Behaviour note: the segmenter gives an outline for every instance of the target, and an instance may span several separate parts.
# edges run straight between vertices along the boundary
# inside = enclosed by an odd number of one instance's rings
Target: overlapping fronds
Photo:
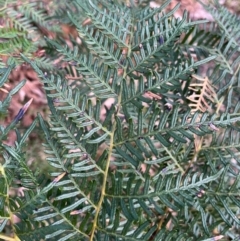
[[[240,59],[236,55],[239,51],[230,37],[225,34],[221,37],[218,31],[222,26],[213,25],[208,28],[204,21],[191,22],[185,13],[181,20],[173,18],[173,13],[177,10],[178,6],[168,13],[163,13],[169,1],[158,9],[145,8],[141,9],[128,7],[99,1],[81,1],[75,0],[76,12],[69,11],[68,16],[78,30],[83,45],[78,46],[73,40],[74,48],[62,46],[61,41],[47,40],[48,44],[53,47],[62,58],[67,70],[57,74],[44,66],[48,64],[47,59],[43,60],[44,65],[22,54],[22,58],[34,68],[42,82],[46,93],[50,113],[49,120],[45,121],[40,114],[25,134],[19,135],[14,147],[2,144],[4,165],[0,169],[2,173],[2,201],[8,209],[2,208],[1,230],[7,226],[7,222],[14,214],[20,219],[18,223],[10,223],[17,240],[132,240],[208,240],[223,237],[237,238],[239,230],[239,210],[240,206],[238,194],[239,182],[239,124],[240,120],[238,94],[240,79],[239,69]],[[44,147],[49,167],[49,176],[33,172],[26,164],[24,157],[23,143],[37,123],[45,138]],[[7,190],[12,184],[24,187],[22,196],[7,196]],[[77,13],[82,9],[87,19],[83,24]],[[13,66],[3,70],[3,83]],[[201,65],[208,69],[207,74],[199,74]],[[9,128],[3,129],[2,133],[6,136]],[[25,113],[20,111],[19,118]]]
[[[90,89],[94,93],[96,97],[101,98],[105,98],[116,97],[117,89],[118,86],[116,86],[118,78],[117,73],[115,69],[111,68],[103,62],[103,63],[95,58],[92,54],[87,55],[83,54],[80,54],[78,48],[75,48],[73,52],[67,47],[63,48],[58,44],[48,40],[49,43],[53,44],[53,46],[57,48],[59,52],[61,52],[64,57],[64,60],[69,62],[70,64],[74,64],[77,71],[83,76],[82,81],[88,85]]]
[[[16,1],[4,1],[4,3],[0,3],[1,9],[1,15],[2,21],[1,25],[2,27],[0,32],[1,38],[0,49],[0,53],[5,59],[11,56],[14,57],[17,64],[21,63],[21,59],[18,53],[23,53],[28,56],[36,57],[37,50],[46,46],[44,35],[59,33],[61,29],[60,20],[57,25],[57,20],[52,17],[55,13],[50,7],[55,1],[51,1],[46,5],[44,5],[40,2],[34,2],[26,0],[21,3],[19,3]],[[47,69],[53,69],[53,65],[49,64]]]
[[[51,21],[49,21],[49,17],[47,13],[42,9],[39,9],[39,4],[35,2],[27,4],[23,5],[20,5],[19,10],[19,11],[21,14],[26,16],[29,20],[34,22],[36,24],[49,30],[56,31],[60,31],[59,26],[58,26],[51,24]]]
[[[239,48],[239,37],[240,35],[238,30],[238,26],[240,22],[240,21],[239,17],[235,14],[230,13],[227,8],[226,8],[222,6],[216,2],[215,6],[209,6],[203,5],[206,9],[209,13],[210,12],[213,17],[215,21],[218,25],[222,35],[223,35],[231,42],[232,42],[233,47],[235,47]]]

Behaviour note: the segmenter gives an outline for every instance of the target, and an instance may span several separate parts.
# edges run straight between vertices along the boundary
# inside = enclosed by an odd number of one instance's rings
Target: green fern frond
[[[0,29],[1,39],[2,37],[4,41],[4,39],[6,40],[18,37],[19,36],[23,36],[24,34],[24,33],[15,29],[11,28],[3,28],[5,29]]]
[[[30,41],[24,37],[18,37],[9,40],[1,44],[0,49],[0,54],[8,56],[19,56],[19,52],[23,50],[27,53],[28,51],[32,51],[36,50],[36,48],[31,41]]]
[[[16,58],[16,63],[21,64],[20,58],[18,58],[18,53],[21,52],[27,56],[36,58],[35,52],[40,48],[46,47],[46,42],[43,37],[43,33],[52,34],[60,33],[60,29],[62,21],[60,20],[54,19],[55,10],[56,6],[53,8],[49,7],[54,4],[54,1],[51,1],[45,5],[40,2],[32,2],[27,0],[22,3],[18,3],[15,1],[5,1],[2,5],[1,11],[1,15],[3,20],[3,29],[1,29],[2,41],[1,39],[0,50],[1,54],[8,57],[11,56]],[[70,3],[67,8],[72,9],[73,6]],[[49,66],[47,69],[53,70],[53,68]],[[66,13],[65,17],[69,20]],[[63,4],[58,3],[63,7]]]
[[[89,1],[85,4],[81,4],[83,3],[79,1],[75,1],[80,7],[84,9],[85,14],[90,17],[95,27],[97,27],[102,33],[106,35],[110,35],[115,42],[116,42],[119,47],[128,47],[128,39],[131,33],[129,29],[131,25],[131,17],[129,9],[127,7],[123,7],[119,8],[115,5],[115,9],[101,9],[95,5],[92,1]]]
[[[210,12],[216,22],[217,23],[222,34],[222,35],[226,36],[227,39],[232,42],[233,48],[236,47],[239,49],[239,25],[240,21],[237,15],[231,13],[224,7],[217,4],[213,7],[211,6],[207,6],[203,4],[202,4],[207,11]]]
[[[6,115],[8,109],[13,95],[17,93],[24,85],[26,81],[22,81],[19,83],[9,92],[8,93],[4,100],[1,101],[0,115]],[[1,76],[0,83],[0,90],[1,92],[1,88],[7,81],[8,77],[15,66],[16,65],[12,62],[10,62],[9,66],[6,68],[2,68],[0,71]],[[7,135],[9,130],[7,132],[6,129],[2,129],[1,132],[1,136],[0,140],[4,140],[2,139]]]
[[[205,33],[203,30],[194,31],[192,35],[187,36],[191,39],[188,40],[185,38],[182,43],[188,48],[191,47],[195,50],[189,53],[190,57],[191,55],[196,54],[198,59],[200,59],[207,56],[211,54],[215,55],[216,57],[215,61],[221,64],[220,67],[222,69],[227,70],[232,74],[233,74],[235,69],[238,62],[238,52],[239,52],[238,48],[234,48],[232,45],[233,43],[233,39],[228,42],[226,40],[226,34],[221,36],[217,33],[212,32],[205,40]],[[201,38],[203,37],[204,39]]]
[[[91,51],[102,58],[106,64],[111,65],[118,64],[123,67],[119,62],[120,50],[119,48],[114,47],[114,45],[110,40],[108,36],[103,34],[100,30],[93,30],[95,29],[87,26],[85,27],[81,25],[79,25],[77,21],[70,14],[69,16],[71,20],[78,28],[79,35],[83,38],[86,43]]]
[[[83,81],[89,86],[90,90],[94,90],[95,96],[99,98],[106,98],[115,97],[117,92],[117,78],[116,71],[108,66],[101,62],[96,60],[93,55],[80,55],[77,47],[72,51],[68,48],[63,48],[58,44],[49,40],[47,41],[56,47],[59,52],[63,54],[64,60],[74,64],[76,69],[83,77]]]
[[[49,17],[44,11],[43,9],[39,9],[39,3],[34,2],[29,4],[21,5],[19,8],[19,12],[21,13],[31,21],[41,26],[42,27],[44,27],[49,30],[55,31],[55,32],[60,30],[59,27],[60,26],[56,26],[52,25]]]
[[[24,32],[24,33],[33,34],[33,33],[36,29],[37,28],[32,25],[30,20],[24,16],[19,15],[19,13],[13,9],[11,8],[7,10],[7,13],[10,21],[8,22],[9,28],[13,23],[13,27],[18,30]]]
[[[41,69],[49,71],[53,70],[52,71],[56,69],[56,67],[52,62],[52,60],[46,57],[40,57],[42,58],[38,58],[34,59],[35,62]]]

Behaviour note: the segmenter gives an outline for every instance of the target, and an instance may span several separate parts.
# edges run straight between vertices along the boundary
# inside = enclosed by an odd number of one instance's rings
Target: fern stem
[[[6,218],[9,219],[10,223],[11,226],[14,231],[14,227],[13,214],[11,210],[11,206],[9,200],[9,184],[5,171],[4,167],[0,164],[0,172],[2,175],[5,181],[6,185],[6,202],[7,206],[5,206],[6,210],[9,214],[9,217]],[[7,241],[19,241],[21,240],[17,237],[15,231],[14,233],[14,238],[9,237],[4,235],[5,234],[0,234],[0,238]],[[1,218],[3,218],[2,216]]]
[[[157,226],[157,230],[160,230],[165,219],[166,219],[168,211],[169,211],[169,209],[167,206],[165,209],[165,214],[163,215],[162,216]]]
[[[197,157],[199,153],[202,149],[203,139],[205,138],[201,137],[200,139],[198,143],[197,144],[196,137],[195,135],[195,141],[194,139],[195,145],[195,152],[191,160],[184,173],[184,176],[190,168],[193,163],[197,160]]]
[[[219,114],[219,109],[221,108],[222,104],[224,101],[226,97],[226,95],[227,97],[229,92],[232,88],[232,83],[228,88],[227,94],[223,96],[223,99],[222,97],[218,104],[216,110],[216,114]],[[239,64],[237,69],[234,74],[234,78],[236,76],[240,68],[240,64]]]
[[[101,210],[102,205],[105,194],[106,186],[107,182],[108,172],[110,164],[111,158],[111,154],[113,150],[114,136],[114,132],[112,132],[110,136],[110,143],[109,152],[106,165],[106,168],[104,172],[103,184],[102,185],[101,196],[96,209],[96,212],[91,233],[90,241],[93,241],[94,239],[94,234],[97,226],[97,222],[100,210]],[[113,127],[113,131],[116,127],[116,125],[114,121]]]
[[[171,151],[167,150],[169,149],[167,148],[164,146],[163,146],[165,150],[169,155],[177,167],[178,167],[182,174],[184,173],[184,171],[182,167],[181,167],[176,159],[172,154]]]
[[[104,177],[102,187],[101,196],[99,202],[97,206],[95,217],[93,222],[93,226],[91,232],[90,241],[93,241],[94,237],[95,229],[96,231],[98,217],[101,209],[104,197],[106,195],[105,190],[106,192],[106,186],[107,182],[108,172],[110,165],[111,160],[111,156],[113,152],[114,146],[114,134],[117,127],[117,123],[115,120],[113,123],[112,130],[110,134],[109,149],[107,161],[106,166],[104,173]],[[115,116],[118,116],[120,112],[120,108],[117,107],[122,106],[121,105],[122,97],[123,86],[120,82],[120,89],[116,106],[117,108],[116,109]],[[129,43],[129,47],[127,52],[128,56],[130,56],[131,44],[131,40],[133,37],[133,29],[131,29],[131,31]],[[126,70],[127,72],[127,67],[123,68],[123,77],[124,79],[127,75]]]
[[[7,236],[3,234],[0,234],[0,238],[6,241],[20,241],[20,240],[15,234],[14,238]]]

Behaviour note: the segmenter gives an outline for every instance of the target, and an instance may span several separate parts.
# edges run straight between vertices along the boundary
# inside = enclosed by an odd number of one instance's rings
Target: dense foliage
[[[0,178],[0,238],[4,240],[59,240],[203,240],[239,240],[240,213],[239,193],[240,177],[239,171],[240,135],[239,120],[240,49],[239,38],[240,32],[239,19],[221,6],[205,6],[216,21],[201,20],[192,22],[185,12],[181,19],[175,19],[174,14],[179,5],[167,13],[166,8],[170,1],[166,1],[160,8],[153,9],[139,5],[127,5],[109,1],[74,0],[64,5],[69,11],[64,15],[63,7],[55,10],[49,19],[41,6],[28,1],[20,7],[9,8],[6,2],[4,14],[8,14],[9,19],[14,19],[14,11],[22,11],[21,19],[1,30],[5,37],[1,52],[9,56],[6,67],[2,62],[0,85],[2,89],[15,65],[24,61],[32,66],[43,83],[49,108],[49,119],[45,120],[40,114],[24,133],[17,127],[32,101],[27,102],[8,126],[1,126],[0,145],[1,155]],[[49,166],[49,173],[33,170],[26,164],[26,143],[30,134],[37,127],[45,136],[44,148]],[[62,37],[44,38],[39,26],[58,32],[58,28],[53,24],[63,14],[62,21],[76,26],[81,42],[70,37],[71,44],[66,45]],[[5,116],[12,97],[25,84],[24,80],[7,94],[1,105],[1,115]],[[13,128],[18,135],[14,147],[4,143]],[[46,49],[49,55],[40,59],[33,55],[36,46]],[[60,59],[61,69],[57,68],[52,62]],[[34,43],[34,36],[31,27],[40,38]],[[13,189],[21,190],[15,195],[11,194]]]

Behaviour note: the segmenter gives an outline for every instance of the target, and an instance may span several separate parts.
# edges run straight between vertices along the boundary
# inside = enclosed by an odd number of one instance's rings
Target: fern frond
[[[5,99],[2,101],[1,106],[0,113],[1,115],[5,115],[7,113],[7,109],[8,109],[13,95],[17,93],[24,85],[26,81],[24,80],[23,80],[10,91],[8,93]],[[2,134],[2,137],[1,135],[0,140],[4,140],[2,139],[7,135],[9,130],[3,129],[5,130],[1,130]],[[4,81],[5,77],[6,79],[10,73],[10,72],[6,71],[5,75],[1,77],[1,81],[0,82]],[[11,65],[13,66],[9,66],[8,69],[10,71],[14,68],[15,65]]]
[[[167,161],[175,166],[183,173],[183,166],[186,165],[186,161],[192,159],[192,155],[190,147],[194,147],[190,143],[195,140],[195,135],[199,136],[203,136],[214,133],[220,125],[219,124],[219,120],[215,119],[217,116],[210,116],[206,113],[202,114],[196,112],[192,117],[190,112],[183,115],[179,114],[179,108],[173,109],[173,112],[163,112],[158,108],[150,108],[149,112],[145,113],[139,110],[138,116],[131,116],[125,123],[121,123],[120,119],[116,119],[117,123],[116,142],[115,140],[116,152],[116,158],[112,164],[121,168],[127,165],[130,168],[134,170],[138,169],[143,163],[151,165],[163,163]],[[229,117],[225,116],[226,120],[226,126],[230,125]],[[232,123],[235,122],[235,115],[233,115]],[[125,128],[129,129],[128,133],[124,133]],[[171,115],[171,122],[169,118]]]
[[[88,85],[90,89],[94,91],[95,96],[99,98],[105,98],[116,97],[117,89],[116,85],[118,80],[116,71],[103,63],[96,60],[90,53],[88,56],[84,55],[79,55],[77,47],[72,51],[66,47],[67,48],[63,48],[59,45],[49,40],[47,40],[51,43],[65,56],[64,61],[74,62],[76,70],[84,76],[83,81]]]
[[[209,100],[212,104],[213,103],[217,101],[217,95],[213,86],[209,79],[207,77],[203,78],[199,77],[201,76],[194,75],[192,76],[197,80],[201,82],[199,83],[191,83],[189,87],[189,90],[193,92],[190,96],[187,97],[188,101],[189,99],[191,103],[189,105],[192,110],[193,113],[199,110],[202,112],[209,111],[210,111],[208,102]]]
[[[84,9],[85,14],[91,18],[91,20],[97,28],[101,30],[104,34],[109,35],[113,38],[113,40],[117,43],[119,47],[128,47],[128,39],[131,33],[129,29],[131,25],[131,17],[129,9],[127,7],[121,8],[116,7],[113,11],[113,9],[109,9],[107,10],[106,8],[103,10],[96,6],[92,1],[88,1],[88,3],[84,4],[83,5],[81,1],[76,1],[77,4]]]
[[[30,20],[39,25],[53,31],[60,31],[59,26],[55,26],[51,24],[49,16],[45,13],[43,9],[39,9],[39,3],[35,2],[27,4],[24,5],[21,5],[18,10],[19,10],[19,12]]]
[[[153,9],[149,7],[145,7],[142,11],[142,9],[137,12],[136,14],[138,17],[140,22],[145,23],[143,22],[147,22],[151,23],[151,21],[155,19],[154,18],[158,20],[158,22],[163,22],[162,20],[166,19],[173,16],[173,14],[177,11],[180,6],[180,4],[176,4],[176,6],[168,12],[166,14],[165,10],[167,7],[171,2],[171,0],[167,0],[158,8]]]
[[[119,61],[120,57],[120,48],[118,48],[114,47],[114,45],[110,40],[108,36],[103,34],[100,30],[96,30],[93,28],[88,26],[84,27],[84,26],[78,24],[77,20],[75,19],[70,15],[69,16],[71,20],[75,25],[78,29],[79,34],[84,40],[92,52],[102,58],[106,64],[111,65],[118,64],[123,67]]]
[[[32,25],[30,20],[24,16],[19,15],[19,13],[13,9],[11,8],[7,10],[7,13],[10,20],[10,22],[8,22],[9,28],[12,24],[14,28],[25,33],[32,34],[35,30],[36,32],[36,27],[35,27]]]
[[[8,159],[9,164],[11,163],[10,159],[14,159],[15,163],[14,167],[15,169],[15,174],[13,174],[18,176],[22,186],[28,189],[35,189],[38,184],[38,182],[34,174],[26,164],[25,161],[18,153],[21,149],[24,142],[28,136],[36,126],[36,121],[34,121],[23,136],[16,147],[17,148],[12,148],[6,145],[2,145],[3,149],[7,152],[9,156]],[[7,168],[11,165],[6,164],[6,166],[4,165],[5,168]]]
[[[128,81],[123,80],[123,96],[122,100],[124,105],[128,103],[137,103],[134,100],[138,99],[144,102],[150,102],[144,96],[145,91],[152,91],[158,93],[162,96],[167,95],[167,90],[172,90],[176,87],[181,85],[180,79],[184,81],[186,79],[193,73],[193,69],[200,65],[201,63],[205,63],[214,59],[216,56],[212,56],[203,60],[205,62],[199,61],[194,63],[192,58],[190,65],[187,60],[185,63],[183,61],[183,66],[174,67],[170,68],[165,68],[164,73],[160,74],[154,71],[147,73],[147,85],[144,85],[144,80],[140,76],[139,84],[134,86],[132,81],[128,82]],[[175,97],[172,93],[171,98],[179,98],[179,95]],[[137,77],[137,76],[130,74],[130,77]]]
[[[38,48],[46,47],[46,42],[43,37],[43,33],[46,34],[55,34],[60,32],[61,21],[58,22],[53,18],[55,6],[52,10],[51,7],[54,3],[51,1],[45,5],[40,2],[32,2],[27,0],[22,3],[18,3],[15,1],[5,1],[2,5],[1,11],[2,9],[1,15],[4,20],[4,28],[0,31],[3,36],[0,47],[0,53],[5,56],[11,56],[15,57],[16,63],[19,64],[21,63],[20,58],[18,58],[19,51],[27,55],[27,56],[36,57],[35,54]],[[71,3],[67,6],[71,9]]]
[[[232,42],[233,48],[236,47],[239,49],[239,38],[240,34],[239,33],[239,25],[240,21],[237,15],[234,14],[229,12],[225,7],[221,6],[218,3],[217,5],[213,7],[211,6],[207,6],[203,4],[202,4],[207,11],[210,12],[214,19],[218,25],[222,34],[222,35],[226,36],[227,39]]]
[[[104,205],[108,206],[108,210],[113,210],[113,213],[107,213],[102,217],[102,220],[115,220],[121,218],[117,223],[121,228],[116,229],[115,225],[110,222],[108,225],[109,232],[114,236],[119,237],[119,235],[138,240],[136,236],[147,237],[151,233],[158,230],[157,224],[159,221],[157,217],[159,215],[163,215],[165,206],[170,207],[175,211],[179,210],[180,207],[186,205],[193,205],[193,202],[197,202],[195,195],[204,183],[211,182],[221,175],[222,171],[221,171],[210,178],[203,178],[203,176],[198,177],[194,175],[192,180],[190,180],[188,175],[185,180],[181,180],[181,176],[167,175],[164,176],[160,175],[154,184],[151,184],[149,175],[144,182],[138,178],[133,174],[128,174],[124,180],[120,177],[123,175],[119,173],[112,177],[112,187],[109,187],[106,196],[111,198],[111,203],[104,202]],[[114,211],[118,202],[120,204],[124,214],[121,217],[116,215],[116,210]],[[135,230],[134,223],[141,219],[141,222],[139,228]],[[151,223],[147,222],[146,216],[151,217]],[[150,231],[152,226],[154,225],[154,231]],[[136,199],[132,197],[143,197]],[[154,187],[154,192],[150,187]],[[104,223],[103,223],[104,227],[108,224]],[[185,183],[182,185],[179,183]]]
[[[28,188],[37,189],[39,179],[38,179],[26,164],[25,160],[24,160],[22,151],[26,140],[32,131],[35,127],[37,122],[35,120],[24,134],[19,138],[15,148],[2,144],[2,141],[6,136],[9,132],[11,130],[16,126],[11,124],[4,129],[3,131],[1,127],[1,143],[0,147],[2,155],[4,162],[0,164],[1,179],[0,181],[3,186],[1,186],[1,197],[0,197],[2,205],[0,210],[1,212],[1,232],[5,228],[12,229],[14,221],[13,218],[14,208],[18,207],[17,206],[16,200],[13,201],[11,194],[9,191],[12,188],[17,186],[20,182],[23,188]],[[15,240],[20,240],[15,233]],[[19,85],[15,90],[15,91],[19,90]],[[18,181],[16,181],[16,177],[18,177]],[[10,227],[6,227],[9,225],[10,223]],[[1,238],[3,237],[1,234]]]
[[[55,70],[56,66],[52,63],[52,60],[46,57],[42,57],[40,58],[35,58],[34,61],[41,69],[49,71],[51,70]]]
[[[11,56],[19,56],[19,52],[23,50],[23,48],[25,52],[32,51],[36,50],[36,46],[34,46],[32,42],[25,38],[25,36],[23,37],[19,37],[11,39],[1,44],[0,51],[1,55]]]
[[[194,50],[194,51],[198,58],[202,55],[206,55],[207,53],[211,53],[217,55],[216,61],[221,64],[221,69],[228,69],[231,74],[233,73],[237,63],[239,62],[238,57],[239,47],[234,44],[234,38],[229,39],[228,34],[222,31],[222,26],[215,23],[207,24],[200,27],[199,26],[195,27],[187,34],[183,40],[183,43],[189,47],[191,46]],[[237,23],[235,26],[238,27]]]
[[[238,100],[240,83],[238,47],[234,46],[233,40],[219,34],[219,26],[205,24],[201,27],[194,27],[206,21],[190,22],[185,12],[182,20],[176,19],[171,15],[178,7],[167,13],[162,13],[170,0],[159,9],[141,8],[131,8],[100,1],[83,2],[75,0],[75,8],[68,7],[69,13],[66,21],[71,20],[79,31],[84,46],[73,41],[74,48],[61,46],[62,41],[47,40],[49,47],[56,50],[56,56],[61,58],[66,68],[59,71],[47,66],[49,58],[31,62],[28,52],[21,57],[34,68],[43,84],[47,97],[50,115],[46,122],[40,114],[31,127],[23,135],[17,130],[17,141],[13,147],[0,143],[0,148],[3,152],[0,182],[3,186],[0,197],[7,209],[0,207],[3,218],[0,227],[6,228],[9,220],[14,233],[19,240],[49,240],[53,241],[82,240],[127,240],[131,241],[150,240],[207,240],[217,237],[236,238],[240,224],[239,219],[240,204],[238,195],[239,183],[239,137],[240,105]],[[43,145],[49,169],[48,176],[33,171],[27,166],[23,144],[38,123],[45,140]],[[25,10],[30,12],[29,17],[45,24],[48,20],[35,4],[31,4],[39,16],[31,17],[32,10]],[[6,190],[19,184],[24,187],[21,196],[7,196]],[[4,139],[12,128],[17,126],[12,126],[1,129],[0,141]],[[207,73],[200,73],[200,66],[210,62]],[[1,71],[5,82],[11,68]],[[16,223],[10,222],[13,215],[17,216],[20,221]],[[87,17],[88,25],[82,24],[84,14],[78,15],[83,12]],[[189,108],[189,101],[195,101],[193,108]],[[180,35],[186,32],[186,36],[181,40]],[[213,31],[203,38],[209,29]],[[190,91],[195,92],[189,98]],[[209,76],[204,79],[198,76]],[[216,104],[216,112],[212,106]]]

